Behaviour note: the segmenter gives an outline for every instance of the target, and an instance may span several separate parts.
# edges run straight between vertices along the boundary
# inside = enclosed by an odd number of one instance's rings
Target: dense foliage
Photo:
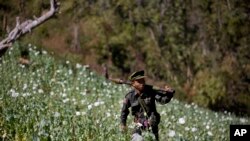
[[[68,61],[57,61],[53,58],[45,51],[41,50],[34,46],[29,45],[29,53],[32,64],[27,66],[19,64],[17,61],[20,55],[20,46],[15,44],[15,47],[10,49],[0,61],[0,73],[1,71],[0,84],[0,140],[15,140],[19,141],[40,140],[56,140],[60,141],[65,140],[102,141],[115,141],[113,140],[125,141],[130,139],[131,130],[134,126],[131,116],[128,120],[129,132],[124,134],[119,131],[120,119],[120,111],[124,95],[131,89],[126,86],[113,84],[101,77],[90,71],[88,67]],[[161,115],[160,132],[160,139],[172,141],[181,140],[197,140],[201,141],[214,140],[229,140],[229,124],[250,124],[250,118],[238,118],[229,112],[217,113],[198,107],[195,103],[187,104],[179,101],[174,98],[171,102],[165,105],[158,105],[157,108]],[[151,140],[153,135],[145,131],[144,136],[146,140]]]
[[[146,69],[148,76],[153,79],[169,82],[177,89],[177,95],[178,99],[194,102],[202,106],[210,108],[214,110],[225,110],[232,111],[239,115],[250,114],[250,50],[249,46],[250,42],[250,15],[250,4],[248,0],[234,1],[219,1],[205,0],[203,1],[173,0],[72,0],[60,0],[61,4],[61,13],[54,19],[49,21],[30,35],[24,38],[22,42],[32,42],[41,45],[49,50],[53,50],[57,56],[71,58],[85,64],[88,64],[98,72],[103,64],[107,64],[113,75],[126,77],[128,73],[140,69]],[[0,0],[0,25],[3,25],[0,31],[1,37],[4,37],[8,28],[15,26],[15,16],[19,15],[23,20],[40,14],[49,7],[49,1],[43,0],[20,0],[17,2],[13,0]]]

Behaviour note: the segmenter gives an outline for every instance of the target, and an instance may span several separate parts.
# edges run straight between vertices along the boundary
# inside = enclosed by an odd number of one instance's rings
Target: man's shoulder
[[[130,90],[125,96],[127,98],[128,98],[132,97],[135,91],[134,89]]]

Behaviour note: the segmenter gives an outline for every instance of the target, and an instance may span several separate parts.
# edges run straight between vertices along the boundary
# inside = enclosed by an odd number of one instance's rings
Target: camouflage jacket
[[[121,124],[126,125],[127,115],[128,117],[129,111],[130,106],[132,115],[136,118],[146,118],[153,114],[158,115],[159,115],[156,109],[156,106],[155,101],[159,102],[161,104],[165,104],[169,102],[173,96],[173,95],[175,92],[176,91],[172,90],[168,92],[152,88],[154,87],[146,84],[144,90],[142,93],[140,97],[144,102],[146,107],[142,107],[138,99],[139,97],[135,90],[130,91],[125,97],[122,108],[121,113]],[[146,115],[143,113],[147,112],[147,114]],[[146,108],[146,112],[144,109]]]

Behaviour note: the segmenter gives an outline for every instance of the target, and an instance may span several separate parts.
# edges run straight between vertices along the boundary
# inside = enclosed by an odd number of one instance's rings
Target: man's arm
[[[122,126],[126,126],[126,123],[127,117],[129,113],[129,107],[131,106],[128,98],[128,96],[127,94],[123,101],[123,104],[121,112],[121,118],[120,116]]]
[[[176,91],[172,88],[168,86],[165,86],[164,91],[160,90],[154,89],[156,95],[155,96],[156,101],[162,104],[165,104],[169,102],[172,98],[175,92]]]

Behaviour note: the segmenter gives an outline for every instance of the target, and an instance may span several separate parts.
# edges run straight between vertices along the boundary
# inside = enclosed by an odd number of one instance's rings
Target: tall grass
[[[122,141],[130,140],[130,132],[125,133],[121,133],[119,129],[120,121],[120,112],[123,96],[131,89],[123,85],[115,85],[109,82],[103,77],[97,75],[89,69],[87,65],[74,64],[68,61],[60,61],[53,59],[47,51],[42,51],[32,45],[28,45],[30,57],[32,64],[29,66],[20,65],[17,60],[20,55],[19,45],[17,44],[12,48],[0,59],[0,140],[61,140],[104,141],[113,141],[117,140]],[[229,140],[229,124],[250,124],[249,118],[238,118],[229,113],[217,113],[201,108],[194,104],[188,104],[182,103],[174,99],[166,105],[158,105],[158,110],[161,114],[160,133],[160,139],[173,141],[178,140]],[[128,120],[129,129],[134,128],[131,115]],[[150,140],[151,136],[147,133],[144,133],[146,140]]]

